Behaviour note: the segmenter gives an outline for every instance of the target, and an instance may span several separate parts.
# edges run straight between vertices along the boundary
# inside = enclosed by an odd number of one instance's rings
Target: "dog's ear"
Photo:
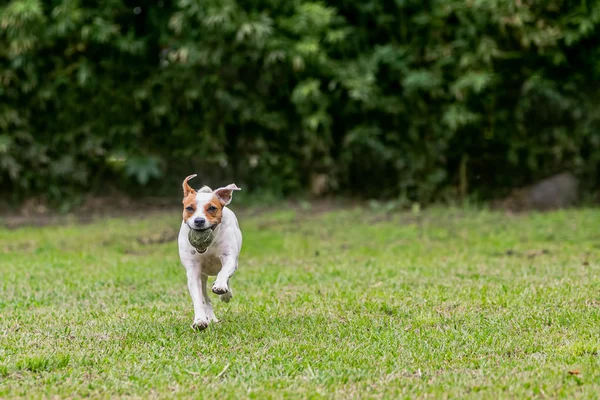
[[[192,179],[197,176],[197,174],[193,174],[186,177],[183,182],[183,189],[184,199],[190,194],[195,194],[196,192],[194,189],[189,186],[188,181]]]
[[[215,190],[214,193],[224,207],[225,206],[227,205],[231,202],[232,198],[232,192],[242,190],[239,188],[234,184],[230,184],[225,187],[221,188]]]

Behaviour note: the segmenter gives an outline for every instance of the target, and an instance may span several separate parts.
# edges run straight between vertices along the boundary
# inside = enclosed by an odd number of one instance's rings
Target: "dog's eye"
[[[186,211],[190,213],[194,212],[194,208],[190,206],[188,206],[187,208],[186,206]]]
[[[208,207],[208,211],[210,212],[214,212],[218,209],[216,207],[211,205],[211,206]]]

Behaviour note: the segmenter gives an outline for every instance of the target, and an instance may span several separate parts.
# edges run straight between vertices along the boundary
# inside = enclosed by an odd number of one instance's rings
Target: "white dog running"
[[[193,329],[200,330],[206,329],[211,321],[217,322],[207,290],[207,282],[208,276],[217,276],[211,290],[220,296],[223,301],[228,302],[232,297],[232,292],[228,281],[238,268],[238,258],[242,244],[242,236],[235,213],[226,207],[231,201],[233,191],[240,190],[234,183],[225,187],[213,190],[206,186],[197,191],[189,186],[188,181],[197,175],[189,175],[183,182],[183,219],[178,239],[179,253],[181,261],[187,272],[188,286],[193,303],[194,313]],[[204,252],[200,253],[190,243],[188,237],[190,229],[200,230],[213,229],[213,241]]]

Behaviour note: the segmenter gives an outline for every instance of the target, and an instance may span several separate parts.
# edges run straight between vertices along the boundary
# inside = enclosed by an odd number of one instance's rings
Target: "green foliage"
[[[600,160],[600,100],[593,84],[598,78],[600,3],[562,0],[508,2],[491,0],[385,1],[378,0],[342,2],[251,0],[108,1],[96,4],[77,0],[12,0],[0,8],[0,189],[17,197],[39,192],[57,200],[74,193],[103,188],[108,183],[121,188],[151,186],[153,191],[172,191],[183,175],[198,171],[205,183],[214,184],[233,179],[251,189],[282,195],[304,190],[314,174],[327,174],[330,187],[341,192],[359,189],[362,195],[426,201],[442,195],[454,195],[460,179],[469,180],[459,184],[485,196],[563,170],[571,170],[595,184]],[[469,159],[461,179],[460,164]]]

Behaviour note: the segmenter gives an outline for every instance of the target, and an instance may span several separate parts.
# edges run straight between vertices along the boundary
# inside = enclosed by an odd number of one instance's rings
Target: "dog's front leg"
[[[208,327],[209,324],[209,320],[206,314],[201,284],[201,276],[200,266],[195,264],[196,265],[186,265],[188,284],[188,288],[193,302],[194,312],[194,321],[191,327],[195,330],[202,330]]]
[[[207,284],[208,276],[204,274],[201,274],[202,294],[204,303],[205,313],[209,321],[215,322],[219,322],[215,315],[210,298],[207,291]]]
[[[224,255],[220,257],[222,267],[212,287],[212,291],[216,294],[220,294],[223,301],[227,302],[231,299],[232,295],[231,291],[229,287],[229,280],[234,273],[237,269],[238,265],[237,257],[228,255]]]

